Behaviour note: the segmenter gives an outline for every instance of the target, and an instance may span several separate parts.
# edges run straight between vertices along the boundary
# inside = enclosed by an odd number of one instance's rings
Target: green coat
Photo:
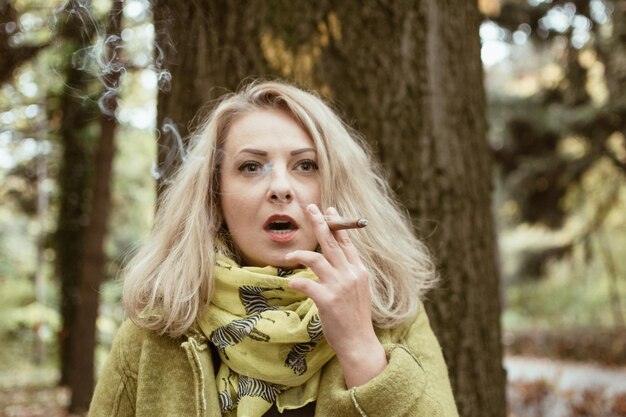
[[[108,360],[97,384],[88,417],[167,417],[217,417],[221,416],[208,340],[202,334],[196,333],[177,340],[155,334],[139,327],[127,320],[117,334]],[[316,407],[316,417],[401,417],[413,417],[458,416],[441,350],[423,308],[413,321],[407,325],[393,329],[381,329],[376,332],[385,349],[389,363],[382,373],[362,386],[346,389],[340,364],[336,357],[323,367]]]

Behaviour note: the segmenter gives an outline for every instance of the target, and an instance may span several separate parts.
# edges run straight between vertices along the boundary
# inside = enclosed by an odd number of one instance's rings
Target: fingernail
[[[315,204],[311,204],[307,206],[308,211],[312,214],[319,214],[320,212],[318,208]]]
[[[284,258],[286,260],[287,260],[292,257],[293,253],[294,252],[289,252],[291,253],[287,253]]]

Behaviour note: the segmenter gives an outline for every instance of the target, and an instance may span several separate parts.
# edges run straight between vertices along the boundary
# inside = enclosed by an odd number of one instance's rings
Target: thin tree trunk
[[[45,305],[45,256],[46,242],[48,235],[48,224],[47,220],[49,205],[49,194],[46,185],[48,178],[48,159],[43,145],[48,132],[48,127],[46,122],[40,122],[40,126],[38,130],[38,147],[36,161],[37,183],[37,220],[39,228],[38,232],[37,251],[37,258],[35,276],[35,296],[36,302],[40,305]],[[39,364],[43,363],[46,355],[44,342],[42,339],[42,323],[37,323],[34,330],[34,363]]]
[[[84,47],[85,39],[90,39],[95,31],[95,27],[86,27],[84,22],[92,22],[84,3],[78,4],[78,0],[71,0],[67,4],[63,14],[64,18],[59,39],[65,43],[67,55],[65,60],[67,67],[64,89],[60,100],[61,124],[59,130],[63,150],[62,161],[58,181],[60,192],[59,212],[54,242],[56,255],[55,262],[55,274],[60,283],[60,309],[62,325],[58,335],[58,340],[60,363],[60,385],[68,385],[72,366],[72,348],[77,307],[85,231],[88,219],[88,204],[91,170],[88,162],[93,159],[93,135],[90,128],[92,123],[98,119],[98,108],[88,95],[89,87],[94,78],[86,72],[73,65],[73,53]]]
[[[106,275],[106,255],[104,251],[104,241],[106,237],[107,221],[109,217],[111,198],[110,186],[112,166],[115,150],[114,140],[116,124],[115,119],[104,115],[101,124],[102,133],[96,155],[93,191],[89,224],[86,230],[84,251],[82,260],[81,275],[76,306],[75,323],[72,330],[76,335],[72,338],[71,355],[72,360],[69,375],[69,384],[72,394],[72,399],[69,411],[75,413],[79,413],[87,410],[94,389],[94,359],[96,344],[96,322],[99,304],[99,288]]]
[[[69,381],[69,371],[71,367],[71,354],[70,349],[75,319],[76,304],[78,297],[78,286],[80,279],[80,270],[87,213],[87,203],[89,170],[86,162],[92,154],[85,132],[87,123],[95,117],[96,109],[91,103],[84,102],[79,95],[84,92],[89,81],[88,75],[72,67],[68,72],[61,105],[62,117],[60,132],[63,149],[62,160],[58,180],[60,191],[60,205],[55,238],[55,274],[60,282],[60,309],[62,324],[58,337],[60,360],[60,385],[67,385]]]
[[[611,309],[613,316],[614,326],[620,328],[624,328],[625,324],[619,286],[619,274],[615,260],[612,252],[610,243],[603,228],[598,231],[597,238],[601,254],[604,260],[606,274],[607,274],[609,282],[608,291],[608,296],[611,305]]]
[[[88,410],[94,387],[96,336],[96,322],[99,304],[99,289],[106,276],[106,254],[104,248],[111,203],[111,182],[113,161],[115,153],[115,139],[117,124],[115,117],[117,105],[117,90],[119,86],[120,72],[111,72],[104,75],[105,93],[104,107],[100,122],[100,135],[96,157],[88,226],[86,230],[84,251],[82,260],[78,302],[76,306],[76,323],[74,327],[75,336],[71,341],[72,365],[69,376],[70,388],[72,395],[69,409],[70,413],[81,413]],[[116,52],[112,47],[119,43],[121,30],[122,0],[115,0],[109,15],[109,26],[107,36],[115,35],[118,41],[108,47],[108,60],[117,63]]]

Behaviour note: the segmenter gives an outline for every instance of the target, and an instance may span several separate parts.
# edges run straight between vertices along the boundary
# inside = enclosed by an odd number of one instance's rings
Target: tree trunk
[[[428,155],[431,175],[424,175],[415,185],[423,185],[418,214],[420,218],[433,219],[441,225],[433,236],[433,247],[441,265],[443,289],[435,293],[429,307],[449,364],[458,405],[463,416],[506,416],[506,376],[503,368],[500,324],[501,300],[496,232],[492,208],[492,185],[493,169],[486,134],[486,104],[480,55],[479,25],[481,20],[476,3],[428,0],[426,10],[428,22],[428,88],[423,106],[425,126],[420,139],[434,152]]]
[[[92,154],[87,126],[96,117],[96,108],[91,102],[83,101],[78,92],[85,91],[90,78],[87,74],[72,67],[68,72],[65,90],[63,94],[61,108],[62,116],[60,134],[63,149],[61,167],[58,179],[58,184],[60,191],[59,211],[55,239],[55,274],[60,282],[60,308],[62,324],[58,337],[60,360],[60,385],[69,384],[69,371],[71,367],[71,355],[70,348],[75,320],[76,303],[78,299],[78,287],[80,279],[80,272],[87,213],[87,202],[89,182],[89,168],[87,162]]]
[[[418,0],[404,2],[384,1],[346,2],[336,3],[324,13],[329,36],[328,47],[324,48],[313,75],[318,88],[328,91],[377,151],[389,175],[390,182],[411,214],[423,239],[428,243],[437,258],[442,280],[441,288],[432,293],[427,308],[445,354],[457,403],[462,416],[504,416],[506,412],[505,391],[506,378],[502,363],[499,278],[495,227],[491,207],[491,187],[492,169],[486,135],[485,108],[478,32],[480,17],[475,3],[454,4],[450,1]]]
[[[98,108],[89,94],[90,84],[94,82],[93,76],[73,65],[73,54],[83,48],[95,32],[95,25],[84,25],[93,20],[86,5],[75,0],[70,0],[65,7],[63,23],[57,38],[64,42],[67,55],[65,60],[67,64],[65,86],[60,99],[61,124],[59,130],[59,134],[63,149],[62,161],[58,181],[60,191],[59,212],[54,243],[56,256],[55,263],[55,274],[60,283],[60,310],[62,323],[58,338],[60,365],[60,385],[70,385],[70,374],[73,367],[72,347],[74,343],[77,307],[86,229],[89,217],[89,200],[92,171],[89,163],[94,157],[94,148],[93,143],[97,141],[92,132],[93,122],[98,120]]]
[[[88,224],[85,235],[85,243],[80,272],[79,297],[76,306],[76,318],[73,330],[74,336],[71,341],[72,364],[69,375],[70,390],[72,394],[69,409],[70,413],[82,413],[87,411],[93,394],[94,384],[96,337],[96,321],[98,313],[100,284],[105,280],[107,259],[104,246],[111,203],[111,182],[113,161],[115,153],[115,137],[117,125],[115,114],[117,106],[117,92],[121,73],[112,71],[103,75],[106,93],[113,92],[104,95],[105,99],[102,104],[104,108],[100,121],[100,135],[96,155]],[[120,40],[122,8],[122,0],[115,0],[111,9],[107,37],[114,35]],[[113,48],[116,45],[108,45],[108,62],[117,63],[116,53]]]
[[[96,322],[99,304],[99,289],[106,276],[106,254],[104,250],[104,242],[106,235],[111,202],[111,192],[110,188],[112,165],[115,149],[114,143],[116,123],[115,118],[103,115],[101,125],[101,137],[96,155],[93,190],[89,215],[89,224],[85,233],[85,243],[81,266],[80,282],[78,288],[78,297],[76,305],[75,322],[72,330],[75,334],[71,341],[71,366],[69,372],[69,384],[72,395],[69,409],[70,413],[80,413],[87,410],[93,393],[94,383],[94,359],[96,344]]]
[[[389,175],[390,182],[411,214],[422,238],[428,243],[437,259],[442,280],[440,288],[429,295],[428,310],[446,358],[457,403],[462,416],[506,416],[505,386],[506,380],[502,362],[499,277],[495,226],[491,209],[492,169],[486,134],[485,109],[478,29],[481,21],[476,3],[424,0],[410,2],[376,1],[338,3],[333,9],[340,28],[340,36],[332,37],[328,48],[324,50],[316,72],[320,84],[327,87],[345,110],[348,120],[356,120],[356,126],[375,147]]]
[[[604,265],[604,269],[609,282],[608,291],[608,296],[613,317],[613,326],[623,330],[625,322],[623,312],[622,303],[620,295],[620,274],[613,254],[612,249],[608,235],[602,227],[597,236],[597,240]]]
[[[246,3],[234,11],[219,2],[204,0],[201,11],[190,5],[177,5],[176,14],[170,21],[181,22],[167,28],[178,51],[174,57],[171,46],[164,55],[176,72],[172,72],[172,91],[159,97],[159,121],[169,116],[179,123],[189,120],[202,103],[222,92],[221,87],[234,88],[244,76],[258,75],[267,65],[282,76],[316,88],[336,102],[347,120],[372,143],[387,170],[392,185],[411,214],[423,238],[435,254],[442,277],[441,288],[430,294],[427,308],[445,354],[461,416],[506,416],[505,375],[502,365],[499,278],[495,230],[491,207],[491,160],[486,138],[485,106],[478,30],[480,21],[477,4],[429,0],[397,2],[390,0],[333,2],[327,1],[297,3],[282,1],[265,2],[266,11]],[[165,43],[164,28],[159,29],[164,1],[159,1],[155,12],[161,45]],[[261,52],[266,57],[266,64],[248,67],[241,62],[261,62]],[[215,22],[214,10],[221,10],[219,22]],[[245,19],[253,8],[256,19]],[[163,152],[171,147],[161,148],[160,161],[164,161]],[[241,17],[243,30],[234,23]],[[258,26],[251,31],[245,24]],[[261,51],[257,39],[261,35]]]
[[[157,48],[155,52],[157,65],[161,66],[160,78],[171,78],[171,82],[159,91],[157,125],[161,130],[158,146],[159,189],[163,183],[176,169],[181,161],[188,136],[199,110],[209,102],[218,98],[225,93],[236,90],[246,77],[262,77],[271,75],[260,49],[261,22],[265,11],[264,2],[234,2],[226,0],[214,1],[205,0],[190,2],[181,2],[173,0],[157,0],[154,5]]]
[[[46,264],[45,256],[46,244],[49,235],[47,217],[49,213],[50,194],[46,186],[46,182],[49,178],[48,167],[48,156],[44,149],[44,142],[48,135],[49,129],[48,123],[41,121],[37,129],[37,136],[38,144],[37,155],[35,160],[36,166],[37,190],[37,216],[38,230],[36,267],[34,279],[35,293],[35,300],[38,305],[45,306],[45,278],[46,274],[45,270]],[[34,334],[34,350],[33,363],[40,365],[45,362],[46,354],[45,344],[42,335],[43,326],[40,321],[35,325]],[[41,106],[45,108],[45,103]]]

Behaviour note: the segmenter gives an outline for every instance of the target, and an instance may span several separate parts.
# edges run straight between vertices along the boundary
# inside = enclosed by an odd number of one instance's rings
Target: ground
[[[607,366],[588,362],[561,361],[549,359],[514,356],[510,356],[505,359],[508,383],[507,392],[509,408],[509,417],[626,417],[626,367]]]

